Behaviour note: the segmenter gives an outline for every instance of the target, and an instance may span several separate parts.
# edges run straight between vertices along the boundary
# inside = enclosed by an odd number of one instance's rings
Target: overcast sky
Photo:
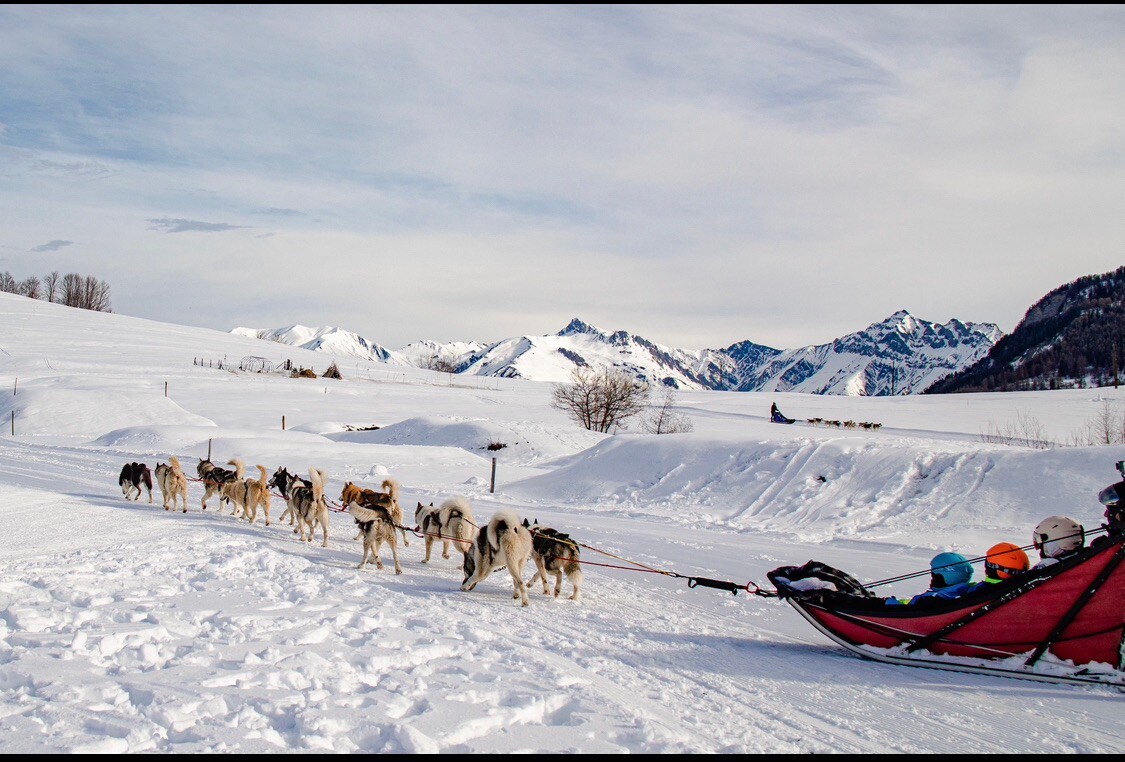
[[[56,269],[96,275],[110,283],[115,312],[218,329],[338,324],[394,349],[418,339],[485,341],[558,331],[574,315],[607,330],[623,329],[680,348],[722,347],[743,339],[785,348],[824,342],[906,308],[921,319],[993,322],[1009,332],[1033,301],[1065,282],[1125,264],[1125,9],[1121,6],[768,6],[0,7],[0,268],[20,278]]]

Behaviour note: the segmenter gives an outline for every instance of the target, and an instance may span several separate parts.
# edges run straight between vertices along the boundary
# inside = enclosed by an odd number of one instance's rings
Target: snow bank
[[[511,464],[531,464],[573,453],[581,446],[586,446],[604,437],[581,430],[561,431],[531,422],[493,421],[480,418],[446,418],[424,416],[411,418],[376,430],[335,433],[326,435],[337,441],[397,445],[413,445],[458,447],[486,458],[496,456]],[[499,448],[489,450],[489,444],[504,444]],[[576,446],[576,441],[584,444]]]
[[[1125,447],[1041,450],[900,439],[803,439],[751,442],[691,435],[615,436],[577,455],[550,464],[553,470],[507,486],[506,495],[598,511],[657,516],[690,526],[721,525],[735,530],[786,532],[811,542],[842,538],[882,539],[932,547],[980,536],[982,529],[1026,543],[1032,527],[1044,516],[1063,513],[1095,527],[1103,517],[1096,493],[1115,477],[1114,462],[1125,457]]]
[[[85,437],[98,436],[110,430],[143,424],[215,426],[211,420],[186,410],[169,398],[110,388],[88,389],[68,388],[60,384],[40,383],[20,388],[16,396],[9,393],[0,396],[0,418],[10,425],[11,411],[15,411],[16,434]]]

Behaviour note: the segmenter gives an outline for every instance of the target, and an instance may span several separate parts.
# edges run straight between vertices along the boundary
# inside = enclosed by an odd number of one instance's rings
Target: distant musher
[[[775,403],[772,403],[770,412],[771,418],[771,422],[783,424],[793,424],[796,419],[790,419],[783,415]]]

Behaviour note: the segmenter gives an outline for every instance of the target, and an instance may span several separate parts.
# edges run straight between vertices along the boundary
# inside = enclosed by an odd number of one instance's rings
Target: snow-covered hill
[[[761,583],[773,567],[817,558],[867,582],[924,568],[937,550],[975,555],[999,540],[1026,542],[1038,519],[1061,511],[1092,527],[1102,518],[1096,490],[1114,480],[1125,446],[1030,449],[980,441],[989,424],[1031,415],[1058,441],[1106,407],[1125,412],[1125,389],[891,397],[683,390],[676,404],[695,426],[694,434],[606,436],[585,431],[550,406],[550,386],[517,378],[449,379],[448,374],[355,358],[343,380],[303,379],[194,365],[192,357],[255,355],[257,338],[79,310],[0,293],[0,420],[15,422],[16,434],[0,433],[0,501],[15,539],[0,546],[0,749],[7,752],[724,753],[1115,753],[1125,751],[1125,728],[1117,692],[880,665],[849,657],[781,602],[688,587],[679,579],[615,568],[624,562],[588,552],[582,601],[556,600],[535,589],[527,609],[513,603],[511,580],[501,571],[467,594],[456,558],[422,562],[422,541],[398,549],[403,571],[355,569],[361,553],[351,518],[332,513],[328,546],[302,544],[279,518],[282,504],[275,497],[270,527],[200,508],[201,485],[192,482],[186,515],[123,499],[116,478],[123,462],[181,460],[190,475],[201,456],[329,474],[328,496],[335,500],[346,480],[377,487],[388,475],[402,482],[404,508],[465,495],[482,522],[503,509],[553,525],[593,548],[681,574]],[[882,422],[879,432],[768,423],[771,400],[793,417]],[[324,365],[326,354],[275,344],[295,363]],[[881,589],[907,595],[925,583],[909,579]]]

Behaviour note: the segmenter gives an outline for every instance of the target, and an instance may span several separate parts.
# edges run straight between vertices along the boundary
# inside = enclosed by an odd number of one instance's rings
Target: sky
[[[823,343],[905,309],[924,320],[993,322],[1010,332],[1031,304],[1062,283],[1119,267],[1125,256],[1125,10],[1120,6],[99,6],[43,8],[0,5],[0,267],[19,279],[56,270],[96,275],[110,284],[116,312],[214,329],[336,324],[393,349],[421,339],[486,341],[557,332],[575,315],[605,330],[622,329],[679,349],[718,348],[746,339],[781,348]]]

